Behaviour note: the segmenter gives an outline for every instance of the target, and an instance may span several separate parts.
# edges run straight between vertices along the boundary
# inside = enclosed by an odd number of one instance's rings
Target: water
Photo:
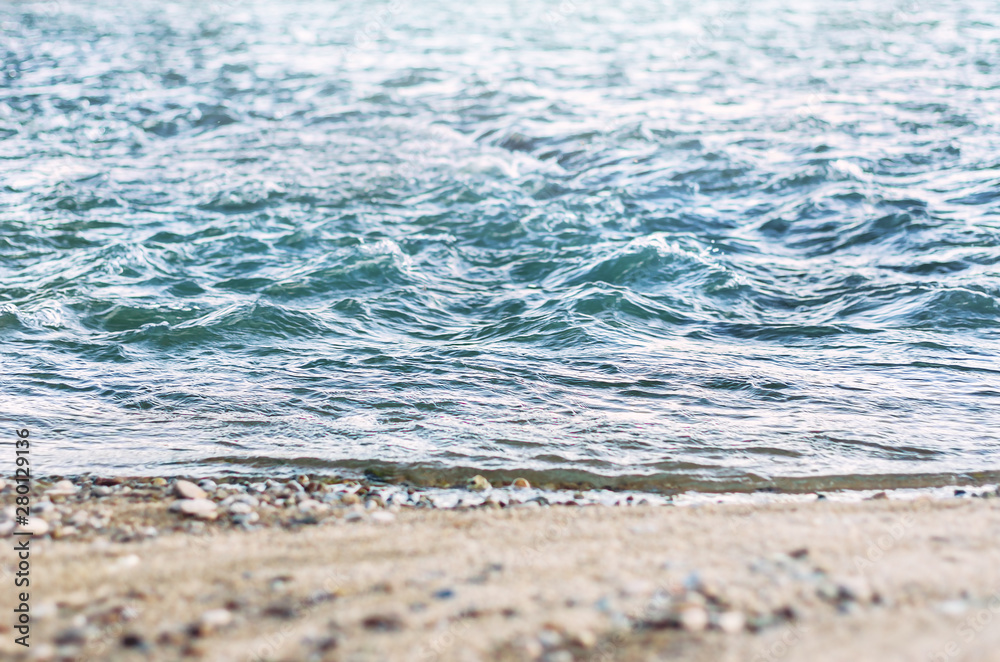
[[[474,472],[560,483],[715,489],[767,485],[801,488],[919,484],[1000,475],[1000,8],[987,0],[885,3],[755,2],[366,2],[76,2],[2,3],[0,132],[0,409],[7,423],[32,429],[36,471],[56,473],[382,472],[434,483]]]

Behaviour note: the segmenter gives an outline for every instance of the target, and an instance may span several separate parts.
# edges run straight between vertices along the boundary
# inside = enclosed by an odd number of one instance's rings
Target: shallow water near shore
[[[1000,8],[986,1],[902,2],[874,10],[869,3],[738,2],[510,3],[393,2],[250,2],[22,3],[0,7],[0,364],[0,417],[31,430],[36,472],[58,474],[375,473],[433,485],[476,473],[548,484],[662,490],[726,490],[776,485],[789,491],[998,482],[1000,465]]]

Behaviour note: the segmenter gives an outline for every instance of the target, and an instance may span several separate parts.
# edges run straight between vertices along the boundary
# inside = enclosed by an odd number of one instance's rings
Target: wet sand
[[[301,491],[279,485],[250,508],[234,506],[240,495],[223,488],[205,495],[217,510],[182,514],[175,486],[162,481],[99,485],[78,482],[66,493],[34,498],[53,504],[41,508],[47,534],[32,541],[31,649],[15,646],[10,617],[0,620],[0,657],[6,659],[129,660],[594,660],[927,660],[1000,661],[1000,499],[995,498],[881,499],[850,503],[818,499],[794,503],[618,506],[545,506],[543,501],[453,509],[392,505],[371,491],[313,484]],[[0,608],[9,616],[14,600],[11,527],[0,524],[8,542],[0,559]],[[0,498],[7,507],[14,497],[8,489]]]

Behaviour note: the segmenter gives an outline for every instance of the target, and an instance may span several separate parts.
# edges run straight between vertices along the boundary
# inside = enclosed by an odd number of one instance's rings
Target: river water
[[[1000,476],[1000,5],[983,0],[924,2],[703,1],[309,2],[80,2],[0,3],[0,411],[7,425],[31,428],[36,471],[67,474],[377,472],[433,483],[476,473],[554,483],[712,489],[775,485],[802,489],[918,484]]]

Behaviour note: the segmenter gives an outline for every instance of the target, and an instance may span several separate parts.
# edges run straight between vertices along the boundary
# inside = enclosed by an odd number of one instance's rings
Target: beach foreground
[[[9,659],[134,660],[661,660],[938,660],[989,661],[1000,657],[1000,498],[974,498],[706,505],[696,507],[496,505],[456,510],[398,507],[341,496],[337,503],[299,508],[305,499],[288,499],[289,508],[258,506],[252,527],[235,503],[206,514],[181,514],[172,483],[110,487],[99,495],[50,491],[45,536],[32,539],[31,649],[16,646],[12,626],[14,553],[4,552],[0,657]]]

